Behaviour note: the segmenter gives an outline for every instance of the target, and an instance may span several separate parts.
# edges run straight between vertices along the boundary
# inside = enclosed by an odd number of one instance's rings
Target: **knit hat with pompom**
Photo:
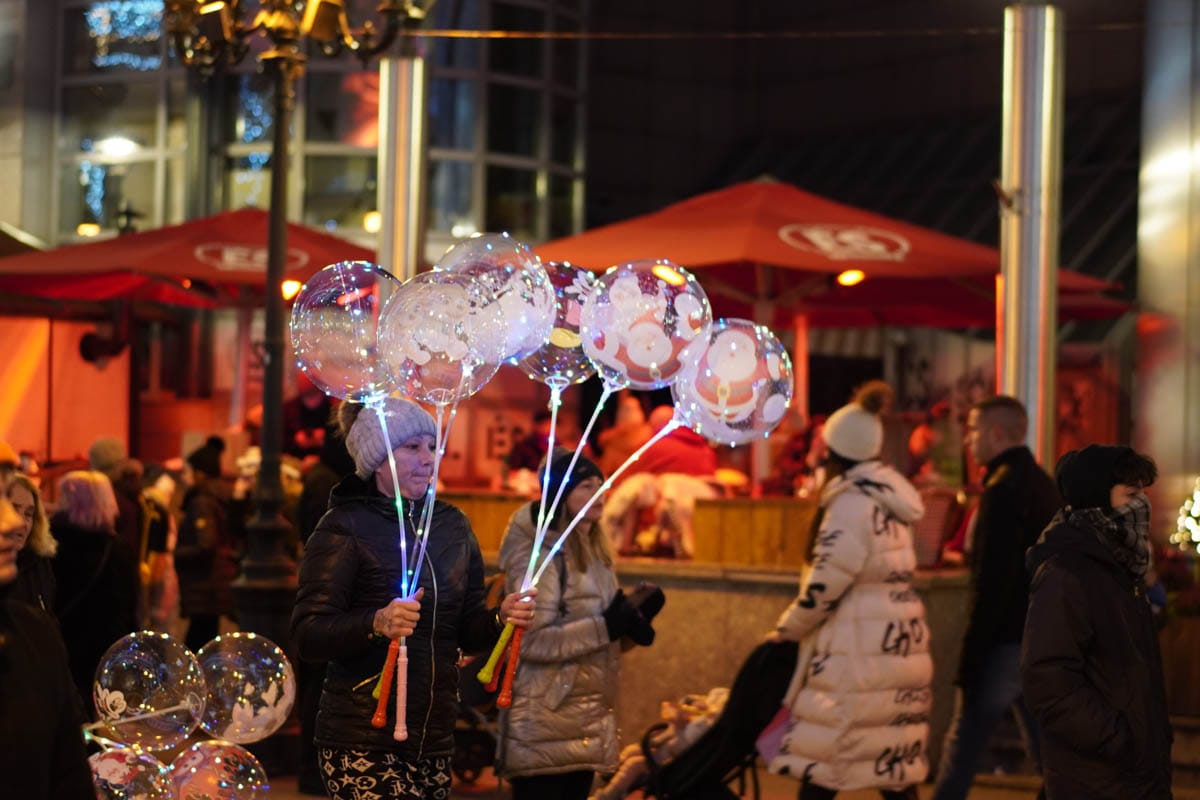
[[[880,455],[883,442],[883,426],[881,416],[890,406],[893,395],[891,387],[884,381],[871,381],[859,388],[851,402],[830,415],[823,428],[822,434],[825,442],[831,451],[846,460],[858,462],[876,458]]]

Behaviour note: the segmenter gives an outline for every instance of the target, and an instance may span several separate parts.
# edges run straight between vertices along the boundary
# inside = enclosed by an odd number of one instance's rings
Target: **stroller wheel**
[[[455,733],[455,752],[452,761],[452,772],[463,782],[473,784],[478,780],[484,768],[494,763],[495,741],[487,732],[476,730],[460,730]]]

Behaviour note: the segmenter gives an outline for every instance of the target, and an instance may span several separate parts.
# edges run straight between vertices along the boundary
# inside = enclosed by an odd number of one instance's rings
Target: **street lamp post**
[[[317,43],[324,54],[333,56],[346,49],[365,63],[391,46],[403,28],[415,28],[425,17],[425,8],[412,0],[381,0],[377,11],[386,19],[383,31],[376,31],[370,22],[357,29],[349,28],[342,0],[260,0],[252,19],[243,0],[164,0],[166,25],[179,59],[206,77],[223,64],[236,64],[246,56],[250,36],[265,36],[272,46],[258,57],[262,69],[273,80],[274,104],[267,270],[264,290],[265,318],[261,462],[255,494],[255,517],[248,530],[247,552],[234,587],[240,627],[262,634],[289,650],[289,619],[296,588],[295,565],[284,548],[289,526],[280,513],[283,497],[280,470],[283,401],[284,307],[281,289],[286,263],[288,146],[296,82],[303,73],[306,58],[302,51],[305,40]]]

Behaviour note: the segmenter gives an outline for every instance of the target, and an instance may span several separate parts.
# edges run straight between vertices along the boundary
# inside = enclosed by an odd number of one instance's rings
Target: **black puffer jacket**
[[[1021,662],[1023,693],[1041,728],[1045,787],[1048,800],[1157,800],[1171,797],[1171,734],[1163,685],[1162,666],[1154,619],[1142,586],[1117,563],[1093,532],[1064,524],[1054,524],[1027,556],[1032,581]]]
[[[373,636],[373,614],[400,594],[401,558],[396,511],[392,499],[381,494],[372,483],[350,475],[330,495],[330,507],[307,542],[300,570],[298,597],[292,620],[293,634],[302,659],[329,662],[316,725],[315,743],[322,747],[396,752],[404,760],[450,756],[458,704],[458,650],[474,654],[491,648],[500,633],[499,621],[485,605],[484,568],[478,543],[464,514],[449,504],[437,502],[419,584],[424,590],[416,633],[406,639],[408,659],[407,725],[410,737],[404,742],[393,741],[394,702],[389,702],[387,724],[378,730],[369,724],[377,701],[371,696],[387,654],[388,640]],[[420,518],[420,502],[404,502],[407,545],[410,561],[415,554],[414,521]]]

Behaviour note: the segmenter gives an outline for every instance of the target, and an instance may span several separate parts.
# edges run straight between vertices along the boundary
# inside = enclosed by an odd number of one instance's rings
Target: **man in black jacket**
[[[1013,397],[997,396],[980,401],[970,410],[967,421],[966,444],[977,463],[986,465],[983,491],[974,517],[970,561],[970,614],[960,656],[955,712],[945,737],[934,800],[962,800],[966,798],[985,747],[1007,709],[1013,708],[1032,761],[1039,763],[1038,733],[1021,700],[1019,661],[1028,592],[1024,552],[1032,546],[1061,503],[1054,484],[1024,443],[1028,425],[1025,407]]]
[[[1064,455],[1055,473],[1066,504],[1027,557],[1032,582],[1021,663],[1022,681],[1026,698],[1043,732],[1044,784],[1047,800],[1086,798],[1093,800],[1158,800],[1171,798],[1171,732],[1168,717],[1156,627],[1143,585],[1149,564],[1149,503],[1143,491],[1158,475],[1152,460],[1128,448],[1092,445]]]

